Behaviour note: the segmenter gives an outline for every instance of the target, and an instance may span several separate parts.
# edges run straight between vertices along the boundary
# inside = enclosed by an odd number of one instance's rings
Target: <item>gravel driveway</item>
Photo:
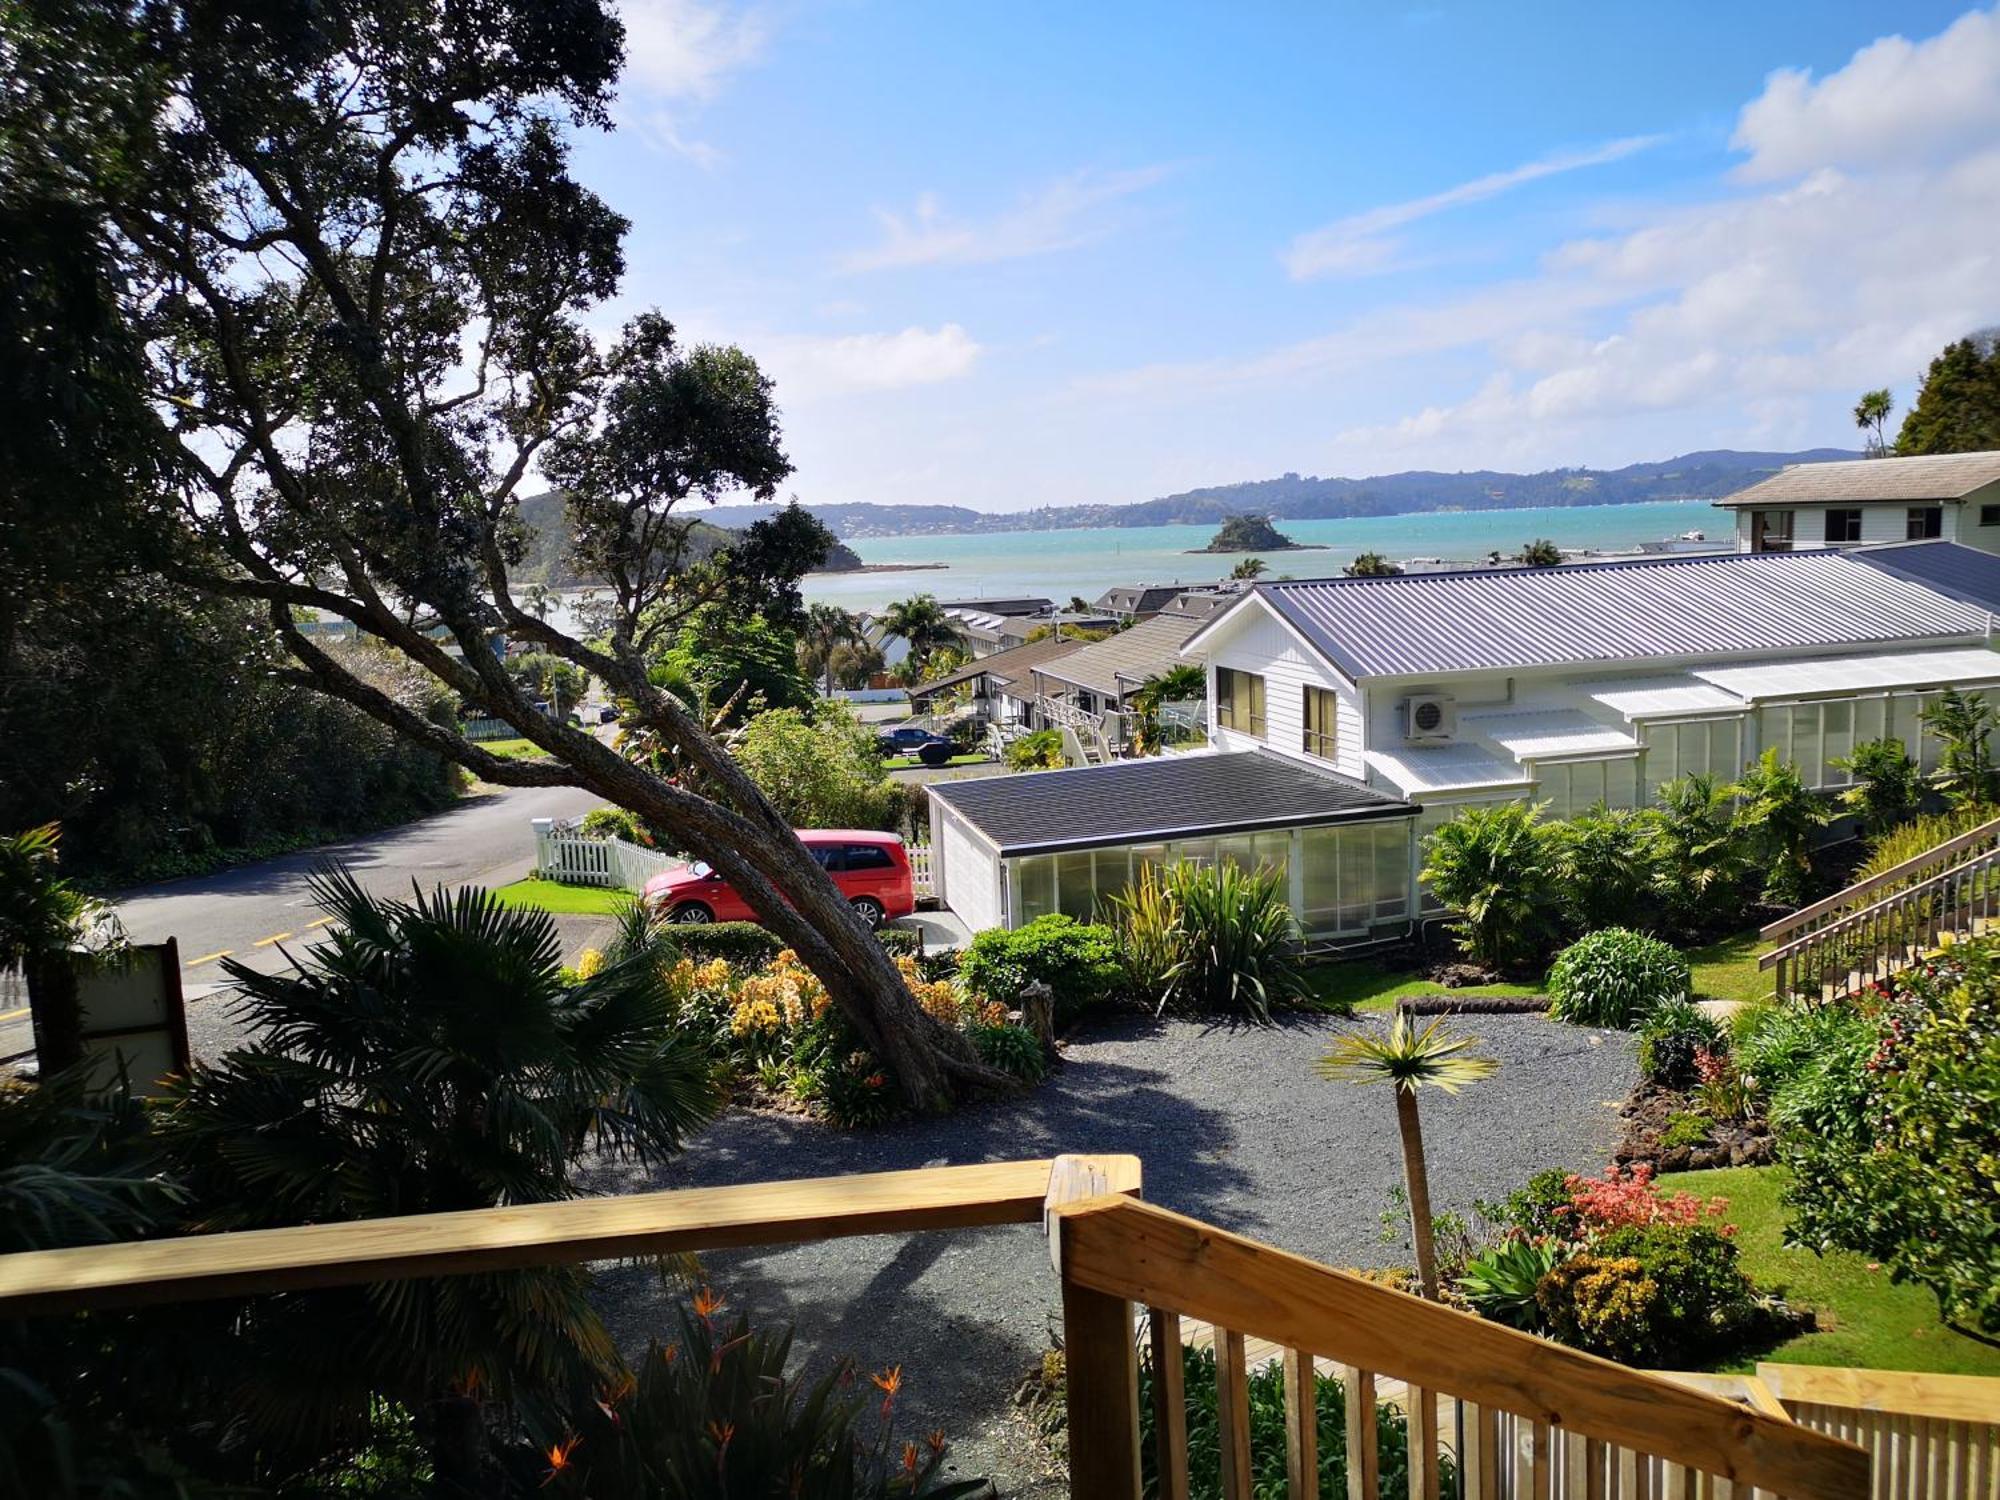
[[[717,1121],[680,1160],[650,1175],[626,1174],[600,1184],[621,1191],[828,1175],[1084,1152],[1131,1152],[1143,1159],[1148,1200],[1338,1266],[1407,1264],[1408,1252],[1382,1242],[1380,1218],[1402,1169],[1388,1092],[1321,1081],[1311,1065],[1345,1027],[1387,1025],[1383,1016],[1355,1019],[1300,1018],[1272,1028],[1230,1028],[1129,1018],[1094,1027],[1068,1048],[1066,1066],[1036,1093],[935,1120],[846,1135],[806,1121],[734,1112]],[[809,1360],[851,1351],[869,1368],[901,1363],[906,1383],[899,1426],[906,1433],[944,1427],[961,1471],[993,1475],[1003,1495],[1059,1493],[1035,1474],[1021,1428],[1009,1419],[1008,1394],[1059,1325],[1058,1290],[1038,1228],[1015,1227],[852,1239],[764,1251],[718,1252],[704,1258],[710,1280],[755,1318],[792,1320]],[[1616,1109],[1636,1077],[1630,1036],[1554,1024],[1538,1016],[1471,1016],[1458,1023],[1501,1063],[1499,1075],[1455,1098],[1429,1092],[1423,1100],[1431,1181],[1440,1209],[1498,1195],[1550,1165],[1595,1173],[1608,1162],[1617,1137]],[[670,1327],[655,1280],[638,1269],[605,1267],[600,1293],[622,1340],[636,1347]]]

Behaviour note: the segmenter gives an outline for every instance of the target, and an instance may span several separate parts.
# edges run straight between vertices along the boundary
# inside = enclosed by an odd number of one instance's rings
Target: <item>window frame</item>
[[[1330,762],[1338,762],[1340,741],[1339,735],[1340,699],[1335,690],[1307,683],[1302,690],[1302,748],[1305,753]]]
[[[1921,540],[1938,539],[1942,537],[1942,504],[1906,507],[1906,540]]]
[[[1859,543],[1863,538],[1863,510],[1859,507],[1832,507],[1823,512],[1823,539],[1827,545],[1841,545]],[[1843,534],[1836,534],[1836,517],[1840,522],[1839,531]]]
[[[1218,727],[1261,740],[1267,739],[1268,727],[1266,684],[1264,675],[1241,669],[1218,665],[1215,669],[1215,721]]]
[[[1751,524],[1753,551],[1764,552],[1790,551],[1794,549],[1796,532],[1796,509],[1775,509],[1751,511]],[[1781,521],[1782,525],[1773,525],[1777,521]]]
[[[1982,528],[2000,526],[2000,504],[1981,504],[1979,511],[1978,526]]]

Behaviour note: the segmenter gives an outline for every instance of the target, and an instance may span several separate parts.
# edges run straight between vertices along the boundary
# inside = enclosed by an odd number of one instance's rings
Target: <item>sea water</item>
[[[1201,554],[1216,529],[1208,524],[1159,526],[861,538],[847,542],[868,566],[943,564],[939,567],[900,567],[895,571],[812,575],[804,585],[805,597],[863,611],[925,591],[946,599],[1040,595],[1065,604],[1074,594],[1090,601],[1113,585],[1169,583],[1201,584],[1225,577],[1245,554]],[[1373,550],[1392,560],[1432,558],[1478,562],[1494,551],[1513,554],[1532,539],[1547,538],[1563,548],[1619,552],[1700,529],[1711,539],[1726,539],[1733,531],[1732,516],[1704,501],[1423,513],[1319,520],[1279,520],[1278,528],[1296,542],[1321,544],[1326,550],[1266,553],[1267,578],[1335,576],[1358,554]]]

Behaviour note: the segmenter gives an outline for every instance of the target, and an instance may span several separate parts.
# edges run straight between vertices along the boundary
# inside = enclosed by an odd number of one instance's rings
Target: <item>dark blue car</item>
[[[915,725],[902,725],[878,734],[878,749],[887,758],[914,756],[926,764],[942,764],[950,759],[955,749],[947,737]]]

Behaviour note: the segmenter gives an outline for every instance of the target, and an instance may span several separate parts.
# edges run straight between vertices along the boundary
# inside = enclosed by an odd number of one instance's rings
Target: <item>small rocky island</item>
[[[1326,550],[1325,545],[1297,543],[1277,530],[1268,516],[1244,514],[1226,517],[1211,542],[1205,548],[1189,549],[1191,553],[1257,553],[1300,550]]]

